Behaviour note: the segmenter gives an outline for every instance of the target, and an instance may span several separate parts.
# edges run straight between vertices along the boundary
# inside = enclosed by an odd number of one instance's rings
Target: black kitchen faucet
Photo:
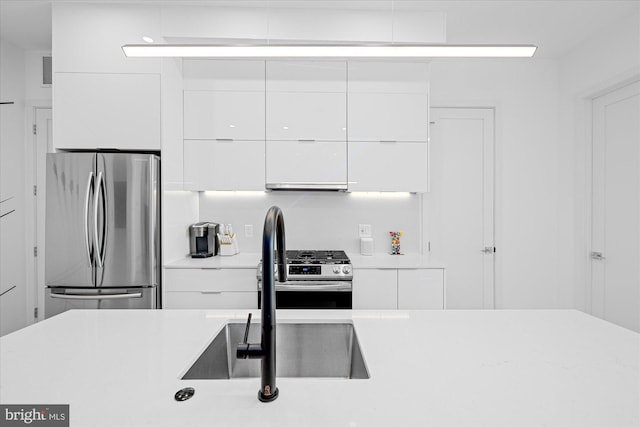
[[[250,326],[250,314],[247,324],[247,328],[243,343],[238,345],[236,353],[237,358],[261,358],[261,388],[258,394],[259,401],[268,402],[275,400],[279,394],[276,385],[276,326],[274,265],[277,260],[278,272],[278,278],[280,282],[286,282],[286,258],[284,218],[281,209],[273,205],[266,214],[263,231],[262,252],[263,268],[262,266],[261,344],[247,344],[248,331]]]

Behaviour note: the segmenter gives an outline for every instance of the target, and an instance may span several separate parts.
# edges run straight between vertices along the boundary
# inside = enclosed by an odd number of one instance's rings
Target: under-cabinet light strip
[[[534,56],[537,47],[533,45],[387,45],[379,46],[329,45],[256,45],[242,46],[198,45],[151,44],[142,45],[132,44],[122,46],[124,54],[129,57],[197,57],[220,58],[283,58],[302,57],[325,58],[450,58],[530,57]]]

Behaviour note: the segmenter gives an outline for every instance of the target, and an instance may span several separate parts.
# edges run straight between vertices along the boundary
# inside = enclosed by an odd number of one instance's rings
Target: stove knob
[[[333,270],[332,268],[334,274],[339,274],[340,272],[340,267],[338,266],[333,266]]]
[[[349,266],[345,266],[342,268],[342,272],[345,274],[350,274],[351,272],[351,268]]]

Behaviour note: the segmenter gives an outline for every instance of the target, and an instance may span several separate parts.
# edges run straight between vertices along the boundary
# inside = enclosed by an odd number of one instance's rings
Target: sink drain
[[[191,387],[187,387],[182,389],[177,392],[176,393],[174,397],[176,401],[185,401],[191,398],[195,393],[195,389]]]

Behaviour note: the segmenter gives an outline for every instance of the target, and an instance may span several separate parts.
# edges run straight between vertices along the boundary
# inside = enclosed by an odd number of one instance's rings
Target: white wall
[[[51,56],[51,51],[25,51],[25,98],[28,105],[41,106],[50,106],[52,95],[51,85],[46,86],[42,84],[42,56]]]
[[[572,264],[575,275],[573,279],[573,297],[576,308],[589,312],[590,306],[589,257],[590,249],[590,158],[591,154],[590,123],[591,99],[606,91],[631,80],[640,78],[640,13],[636,12],[601,30],[576,48],[560,61],[560,104],[561,124],[560,131],[561,139],[570,143],[563,145],[560,155],[563,163],[571,164],[572,168],[567,169],[559,195],[565,202],[567,209],[566,215],[572,219],[574,226],[572,230],[565,230],[572,239],[571,253],[573,257]]]
[[[354,253],[360,253],[360,241],[358,235],[358,224],[371,224],[375,252],[390,252],[389,231],[403,231],[401,242],[402,253],[417,253],[420,249],[421,230],[420,211],[421,196],[414,194],[397,197],[358,197],[350,193],[334,192],[295,192],[261,193],[257,195],[225,195],[220,192],[200,192],[199,213],[200,220],[226,224],[231,223],[239,236],[240,250],[247,252],[260,252],[262,231],[265,214],[270,206],[277,205],[283,210],[286,227],[287,247],[291,249],[341,249]],[[245,237],[244,224],[253,225],[254,237],[250,238]]]
[[[558,138],[559,121],[558,114],[559,80],[557,60],[522,59],[482,60],[449,59],[433,61],[431,65],[431,106],[490,106],[496,108],[496,158],[495,235],[496,249],[496,308],[557,308],[572,307],[570,240],[565,237],[563,231],[573,226],[563,214],[565,207],[559,196],[558,186],[565,177],[561,171],[572,165],[561,163],[558,153],[565,143]]]

